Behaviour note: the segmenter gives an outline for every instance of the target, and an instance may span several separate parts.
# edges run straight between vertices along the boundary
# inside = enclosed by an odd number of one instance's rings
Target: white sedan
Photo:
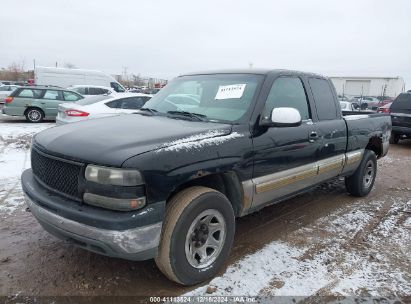
[[[15,89],[19,87],[20,86],[14,85],[0,85],[0,104],[4,103],[4,99],[10,95]]]
[[[152,95],[137,93],[123,93],[120,95],[102,95],[87,97],[75,103],[64,103],[59,105],[56,120],[57,125],[60,125],[89,119],[105,117],[132,113],[141,108],[152,96]]]

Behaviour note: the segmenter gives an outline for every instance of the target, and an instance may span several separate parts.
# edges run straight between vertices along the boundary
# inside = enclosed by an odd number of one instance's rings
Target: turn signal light
[[[65,112],[67,116],[80,117],[90,116],[89,115],[89,113],[83,111],[71,109],[70,110],[66,110]]]
[[[10,96],[5,98],[5,103],[11,103],[13,101],[13,97]]]

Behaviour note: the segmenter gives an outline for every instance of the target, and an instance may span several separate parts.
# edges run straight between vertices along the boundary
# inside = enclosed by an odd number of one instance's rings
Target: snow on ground
[[[50,123],[34,124],[24,123],[13,123],[4,123],[0,124],[0,217],[3,218],[9,216],[19,208],[24,206],[24,200],[21,189],[20,180],[20,176],[23,170],[30,167],[30,161],[29,152],[31,140],[33,135],[56,124]]]
[[[294,231],[283,240],[274,241],[258,251],[245,257],[233,265],[229,266],[223,275],[214,279],[207,285],[198,288],[185,295],[207,295],[206,291],[209,285],[218,288],[212,295],[240,295],[253,296],[257,295],[276,296],[338,295],[375,296],[388,296],[393,295],[402,296],[411,294],[411,257],[410,214],[405,212],[411,203],[396,197],[387,197],[383,200],[372,202],[371,207],[360,200],[349,210],[342,208],[304,228]],[[380,245],[392,249],[383,255],[378,249]]]

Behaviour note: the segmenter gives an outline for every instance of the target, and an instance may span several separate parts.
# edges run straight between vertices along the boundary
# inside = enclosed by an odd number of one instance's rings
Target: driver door
[[[252,208],[258,208],[292,194],[302,189],[307,188],[314,184],[317,173],[316,157],[319,147],[318,137],[316,128],[311,119],[311,110],[304,85],[300,77],[290,76],[281,76],[274,80],[262,114],[265,119],[271,119],[271,113],[274,108],[283,107],[291,107],[299,110],[302,120],[302,124],[294,127],[266,127],[253,138],[254,152],[254,166],[253,181],[255,190]]]

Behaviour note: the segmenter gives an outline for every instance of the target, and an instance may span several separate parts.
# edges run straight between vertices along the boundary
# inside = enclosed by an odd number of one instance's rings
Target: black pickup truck
[[[31,160],[32,168],[22,172],[22,184],[28,205],[32,213],[47,231],[76,245],[100,254],[134,260],[155,259],[158,266],[169,279],[184,285],[196,284],[215,275],[229,255],[235,231],[235,217],[241,217],[271,204],[288,199],[337,176],[345,177],[347,191],[353,196],[366,196],[372,189],[376,175],[376,159],[387,155],[391,130],[390,115],[358,113],[343,117],[333,85],[327,78],[314,74],[283,70],[245,70],[241,71],[221,71],[182,75],[173,80],[134,114],[98,119],[51,128],[36,135],[32,142]]]
[[[389,142],[396,144],[398,143],[400,139],[411,138],[411,92],[408,92],[399,94],[393,102],[390,107],[390,113],[392,120],[392,135]]]

